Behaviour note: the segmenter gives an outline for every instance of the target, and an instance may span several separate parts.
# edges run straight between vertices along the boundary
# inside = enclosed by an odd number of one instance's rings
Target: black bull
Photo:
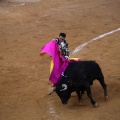
[[[92,85],[94,80],[98,80],[103,88],[104,92],[104,97],[106,98],[108,97],[107,92],[107,86],[104,81],[104,77],[101,70],[100,66],[94,61],[74,61],[76,62],[71,62],[66,69],[64,73],[64,75],[62,75],[62,77],[60,81],[53,89],[49,94],[52,94],[54,90],[60,98],[63,104],[67,104],[67,103],[70,98],[72,92],[75,90],[78,96],[80,102],[82,100],[81,95],[85,93],[83,92],[86,91],[88,96],[89,97],[92,104],[93,105],[97,106],[97,103],[92,97],[90,85]]]

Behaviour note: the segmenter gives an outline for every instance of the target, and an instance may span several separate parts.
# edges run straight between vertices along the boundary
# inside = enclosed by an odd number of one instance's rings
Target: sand
[[[67,39],[69,46],[70,54],[80,45],[89,41],[96,37],[119,28],[120,28],[120,0],[109,1],[111,0],[70,0],[41,0],[37,2],[25,2],[28,1],[33,1],[31,0],[20,0],[10,0],[13,2],[1,0],[0,5],[0,120],[73,120],[119,120],[120,118],[120,58],[120,31],[115,32],[101,38],[89,44],[77,52],[70,57],[78,57],[82,60],[94,60],[101,66],[105,79],[106,84],[108,85],[108,90],[109,98],[106,102],[104,99],[103,90],[98,81],[94,81],[93,87],[91,86],[93,98],[97,101],[99,107],[94,108],[91,104],[86,94],[83,97],[83,105],[80,105],[77,98],[77,94],[73,93],[67,105],[63,105],[55,92],[50,96],[46,95],[50,90],[52,86],[49,82],[49,69],[50,59],[49,55],[45,55],[44,57],[40,57],[39,54],[41,47],[52,39],[58,37],[59,32],[65,32],[67,35]]]

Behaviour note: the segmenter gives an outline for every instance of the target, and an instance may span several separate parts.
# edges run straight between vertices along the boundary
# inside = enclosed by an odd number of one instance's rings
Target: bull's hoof
[[[96,108],[97,106],[98,108],[98,104],[96,103],[92,106]]]
[[[83,101],[80,101],[79,104],[82,105],[83,105]]]
[[[107,100],[108,100],[109,96],[105,96],[104,99]]]
[[[63,102],[64,105],[68,104],[66,103],[68,102]]]

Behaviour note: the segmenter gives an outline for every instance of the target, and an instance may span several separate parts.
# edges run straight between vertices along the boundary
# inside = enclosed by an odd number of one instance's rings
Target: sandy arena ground
[[[52,39],[58,37],[59,32],[64,32],[67,34],[67,38],[66,38],[69,43],[70,54],[80,45],[97,37],[106,33],[120,28],[120,0],[37,0],[32,2],[32,0],[11,0],[0,0],[0,120],[119,120],[120,118],[120,30],[105,36],[89,44],[81,50],[80,50],[70,57],[79,57],[83,60],[93,60],[97,61],[100,65],[102,69],[105,79],[106,83],[108,86],[109,99],[105,102],[103,95],[103,90],[98,81],[95,81],[92,87],[91,86],[93,97],[99,104],[97,108],[94,108],[91,104],[86,94],[83,97],[83,105],[79,105],[77,97],[75,93],[73,93],[67,105],[63,105],[55,92],[50,96],[47,95],[51,88],[51,84],[49,82],[49,68],[50,58],[47,54],[43,57],[40,57],[39,54],[41,47]]]

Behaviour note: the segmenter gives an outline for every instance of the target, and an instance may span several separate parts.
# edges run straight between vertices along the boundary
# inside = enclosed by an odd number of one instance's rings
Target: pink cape
[[[61,77],[62,72],[64,72],[70,61],[65,59],[65,57],[60,55],[59,47],[58,46],[55,39],[54,39],[42,47],[42,49],[40,53],[41,56],[45,54],[45,53],[49,54],[52,58],[54,64],[53,69],[51,73],[49,78],[50,82],[51,82],[55,85],[58,83]]]

